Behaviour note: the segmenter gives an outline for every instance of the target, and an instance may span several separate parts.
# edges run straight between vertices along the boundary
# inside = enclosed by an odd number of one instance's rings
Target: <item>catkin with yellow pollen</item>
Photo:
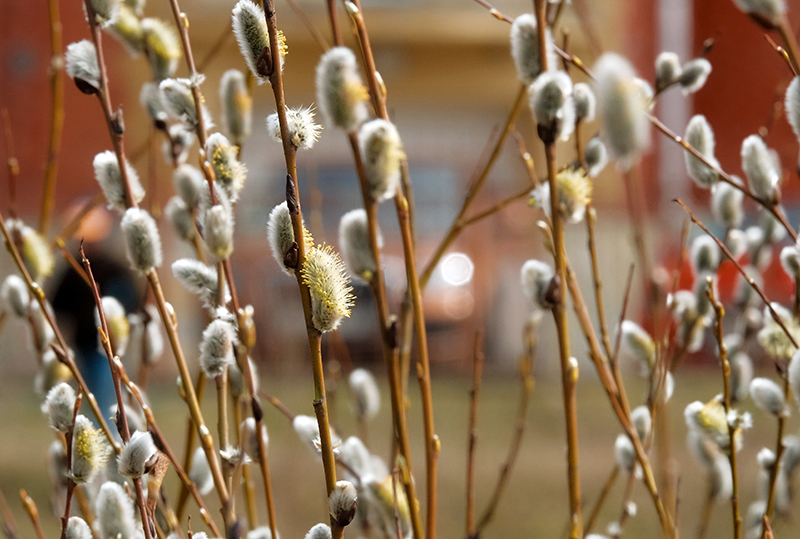
[[[350,308],[353,304],[352,287],[349,286],[349,279],[346,273],[344,265],[339,256],[329,245],[324,244],[313,248],[307,253],[301,272],[303,282],[309,287],[312,303],[312,322],[315,328],[321,332],[326,332],[336,330],[344,317],[350,317]]]

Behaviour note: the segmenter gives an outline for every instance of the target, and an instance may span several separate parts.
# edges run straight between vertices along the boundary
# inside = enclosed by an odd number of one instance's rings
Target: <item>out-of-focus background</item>
[[[390,113],[402,136],[413,183],[419,263],[424,265],[453,221],[475,172],[520,90],[509,51],[509,27],[472,0],[365,0],[363,8],[380,72],[387,87]],[[526,259],[546,256],[535,224],[540,215],[522,200],[468,229],[445,255],[425,295],[437,423],[442,445],[440,533],[446,538],[463,536],[464,482],[472,343],[476,329],[485,331],[486,378],[479,420],[478,502],[485,503],[511,438],[517,403],[516,365],[523,348],[522,330],[530,307],[519,289],[519,268]],[[784,117],[774,115],[791,75],[758,28],[728,0],[573,1],[565,5],[558,29],[569,29],[569,49],[590,66],[604,50],[628,56],[643,79],[653,81],[655,55],[664,50],[676,52],[683,62],[704,53],[714,66],[707,85],[688,98],[675,88],[660,97],[654,113],[679,134],[694,113],[704,113],[716,132],[717,157],[725,170],[741,175],[739,151],[743,137],[767,128],[767,143],[778,151],[785,168],[784,200],[795,223],[797,143]],[[232,260],[239,297],[256,312],[258,340],[254,355],[266,391],[283,399],[296,413],[311,413],[313,397],[301,311],[294,282],[281,273],[268,253],[265,230],[268,212],[285,197],[282,148],[267,136],[264,118],[275,109],[268,87],[254,87],[253,132],[241,155],[249,170],[243,198],[236,209],[237,241]],[[0,108],[7,108],[20,170],[16,211],[32,225],[37,222],[50,118],[48,10],[46,0],[0,0]],[[536,383],[520,458],[495,521],[485,533],[557,537],[566,530],[567,505],[564,430],[554,326],[544,320],[537,354]],[[39,504],[48,534],[56,534],[57,522],[48,509],[48,479],[43,465],[51,436],[32,386],[36,365],[23,324],[9,320],[0,337],[0,485],[26,537],[33,533],[17,502],[18,488],[27,488]],[[709,197],[688,179],[680,148],[653,132],[652,151],[644,160],[637,175],[645,205],[648,249],[656,264],[675,270],[684,215],[671,201],[679,196],[706,217]],[[156,214],[172,194],[171,173],[139,102],[139,90],[151,77],[144,58],[132,58],[114,38],[104,38],[113,105],[124,109],[127,151],[149,193],[146,203]],[[99,191],[92,170],[93,155],[111,148],[102,114],[94,98],[82,95],[66,76],[64,138],[59,160],[56,211],[50,239]],[[298,155],[302,202],[314,238],[337,245],[338,218],[361,203],[346,138],[326,125],[318,145]],[[321,475],[311,454],[303,454],[283,417],[268,410],[281,533],[287,538],[299,536],[322,516]],[[722,389],[711,337],[700,352],[692,355],[678,374],[670,418],[679,478],[680,522],[683,533],[694,534],[706,488],[704,474],[684,448],[683,406],[694,400],[708,400]],[[599,259],[609,321],[618,319],[628,267],[635,260],[624,187],[619,173],[610,165],[595,181]],[[581,366],[578,399],[584,498],[591,506],[613,464],[613,441],[620,430],[586,357],[586,345],[576,331],[571,344]],[[247,69],[230,32],[231,0],[184,0],[195,57],[201,63],[213,50],[202,89],[212,116],[219,118],[218,79],[226,69]],[[278,1],[278,20],[290,50],[285,63],[286,97],[290,107],[315,103],[314,69],[323,50],[288,3]],[[357,285],[354,315],[342,325],[343,342],[326,347],[326,355],[347,369],[363,365],[384,379],[373,306],[366,287]],[[179,317],[182,338],[196,369],[195,345],[205,320],[195,299],[186,295],[168,272],[168,264],[192,250],[175,238],[164,219],[165,290]],[[116,214],[101,207],[93,211],[65,247],[75,255],[80,237],[86,237],[88,254],[125,264]],[[153,375],[150,394],[156,414],[175,445],[182,444],[184,410],[175,391],[176,368],[166,353]],[[477,212],[525,186],[528,180],[516,141],[509,139],[475,207]],[[391,310],[397,313],[406,285],[395,213],[387,206],[380,208]],[[746,434],[742,478],[743,509],[755,496],[756,452],[763,445],[774,446],[774,423],[756,411],[756,428]],[[584,226],[567,228],[567,249],[588,299],[593,297]],[[60,0],[65,44],[89,37],[80,0]],[[641,511],[628,524],[631,538],[656,533],[658,523],[644,489],[637,485],[633,495]],[[69,269],[59,257],[57,270],[44,286],[51,298],[64,278],[62,309],[68,313],[82,285],[69,285]],[[764,276],[771,297],[789,304],[794,290],[776,262]],[[544,169],[535,129],[527,109],[516,124],[540,174]],[[296,0],[323,38],[330,40],[324,1]],[[419,482],[423,468],[419,403],[413,382],[410,412]],[[371,437],[381,454],[388,453],[387,398]],[[631,364],[625,370],[634,404],[645,400],[645,385]],[[532,9],[528,0],[498,0],[495,8],[512,17]],[[598,527],[619,519],[621,485],[616,486]],[[354,433],[344,387],[336,400],[343,433]],[[709,537],[725,536],[730,525],[725,504],[719,505]],[[640,279],[636,279],[628,318],[643,321]],[[173,21],[167,1],[149,0],[144,13]],[[778,521],[779,537],[798,533],[796,523]],[[357,46],[345,13],[339,12],[348,45]],[[0,276],[14,271],[9,256],[0,256]],[[754,350],[757,368],[770,375],[769,364]],[[5,182],[0,189],[0,210],[7,211]],[[571,148],[558,151],[561,163],[573,159]],[[792,27],[800,25],[800,9],[789,13]],[[685,270],[680,283],[690,287],[692,276]],[[583,127],[586,139],[598,129],[592,124]],[[575,81],[585,77],[573,68]]]

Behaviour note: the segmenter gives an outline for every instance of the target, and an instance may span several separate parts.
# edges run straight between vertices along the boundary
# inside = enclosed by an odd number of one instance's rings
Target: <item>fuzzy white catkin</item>
[[[68,45],[65,55],[65,67],[67,75],[74,79],[81,79],[92,86],[97,90],[100,86],[100,73],[95,46],[91,41],[85,39],[78,42],[72,43]]]
[[[688,124],[685,133],[686,142],[712,164],[718,167],[718,162],[714,156],[715,142],[714,132],[704,115],[694,115]],[[689,152],[684,152],[688,174],[700,188],[709,188],[719,181],[718,175],[714,168],[710,167]]]
[[[52,273],[55,266],[55,257],[48,241],[32,227],[28,226],[20,220],[11,219],[7,219],[6,224],[9,231],[13,236],[18,234],[21,238],[21,244],[19,250],[25,266],[31,277],[35,281],[40,282],[42,278],[48,276]]]
[[[113,36],[128,51],[132,58],[136,58],[143,50],[145,46],[144,35],[140,18],[128,5],[114,0],[97,0],[106,4],[113,5],[113,8],[110,13],[110,19],[102,27]]]
[[[716,219],[729,228],[736,228],[740,226],[744,218],[743,205],[744,193],[739,189],[725,182],[718,182],[712,189],[712,196],[711,205],[712,213]]]
[[[788,379],[792,394],[796,396],[800,396],[800,350],[795,352],[792,357],[788,367]]]
[[[204,496],[211,492],[214,487],[214,480],[205,454],[202,447],[198,447],[193,454],[191,464],[191,469],[188,473],[189,477],[196,485],[199,493]]]
[[[182,54],[180,41],[172,26],[157,18],[145,18],[140,21],[145,42],[145,52],[155,81],[160,81],[174,75],[178,65],[178,61]]]
[[[623,168],[629,168],[649,145],[650,139],[649,122],[645,113],[648,105],[643,99],[635,79],[635,73],[629,62],[621,56],[611,53],[605,53],[598,61],[593,70],[597,79],[595,90],[597,96],[598,114],[601,124],[601,133],[612,157],[619,161]]]
[[[793,130],[796,136],[800,139],[800,77],[795,77],[788,86],[786,92],[784,105],[787,119]]]
[[[638,361],[648,366],[654,362],[655,345],[649,333],[636,323],[629,320],[624,320],[621,325],[621,330],[620,349],[619,353],[620,359],[625,358],[629,360]]]
[[[100,539],[136,539],[136,527],[133,504],[130,498],[120,484],[108,480],[101,486],[95,502],[96,526]]]
[[[217,185],[222,188],[229,201],[235,203],[246,180],[247,168],[238,160],[238,150],[222,133],[214,133],[208,137],[205,148],[207,157],[213,168]]]
[[[776,167],[769,150],[761,137],[757,135],[750,135],[743,142],[741,151],[742,167],[747,177],[750,189],[757,198],[765,202],[772,202],[776,194],[776,190],[781,178],[780,172]]]
[[[532,259],[525,262],[522,267],[521,272],[521,283],[523,292],[539,309],[546,310],[552,308],[552,304],[547,296],[554,273],[551,266],[539,260]]]
[[[781,265],[788,276],[794,279],[800,277],[800,250],[796,244],[784,247],[781,251],[780,256]]]
[[[0,296],[9,311],[18,317],[24,318],[28,316],[30,301],[27,285],[21,277],[12,274],[6,277],[0,289]]]
[[[350,481],[337,481],[333,490],[329,496],[328,500],[330,516],[341,526],[346,526],[353,520],[357,507],[357,491],[355,486]]]
[[[51,388],[46,397],[45,406],[47,411],[49,423],[52,428],[60,432],[65,434],[72,428],[76,395],[72,387],[66,383],[61,383]]]
[[[92,533],[91,529],[88,525],[82,518],[75,516],[69,518],[65,535],[66,539],[92,539]]]
[[[105,466],[110,448],[106,445],[104,435],[95,429],[91,421],[83,415],[78,415],[75,419],[73,428],[71,472],[73,480],[77,483],[84,483],[90,480],[99,469]]]
[[[258,71],[258,59],[264,49],[269,49],[269,45],[265,15],[261,7],[250,0],[239,0],[232,12],[232,22],[234,31],[240,51],[246,62],[252,74],[261,85],[270,79]]]
[[[786,12],[785,0],[733,0],[736,5],[744,12],[750,14],[755,15],[775,25],[779,24],[781,19]]]
[[[179,259],[172,264],[172,271],[174,276],[186,290],[198,296],[207,308],[212,308],[216,307],[219,290],[218,289],[218,274],[215,268],[208,266],[197,260],[188,259]],[[229,295],[226,289],[225,296],[225,300],[229,299]]]
[[[593,137],[586,145],[584,151],[584,159],[586,163],[588,175],[593,178],[595,177],[604,169],[608,162],[608,153],[605,146],[599,137]]]
[[[649,435],[652,423],[650,412],[647,406],[642,405],[637,407],[631,411],[631,420],[641,441],[645,441]]]
[[[655,76],[656,86],[656,91],[660,92],[673,84],[677,83],[682,73],[679,57],[676,53],[670,52],[662,52],[657,57],[655,62],[656,78]]]
[[[572,81],[566,73],[559,71],[549,71],[539,75],[529,88],[530,100],[529,104],[540,131],[544,129],[548,134],[565,141],[568,140],[574,129],[575,123],[575,107],[572,96]]]
[[[367,212],[363,209],[355,209],[343,215],[339,225],[339,243],[342,255],[351,273],[361,279],[368,282],[377,270],[375,259],[370,248]],[[379,230],[377,230],[377,243],[379,250],[383,244],[383,240]]]
[[[134,478],[139,478],[145,473],[149,461],[156,455],[157,449],[150,433],[136,430],[131,436],[130,440],[123,447],[121,452],[118,457],[118,472],[122,475]]]
[[[284,257],[295,241],[292,225],[291,217],[286,201],[273,208],[268,218],[267,232],[268,240],[273,257],[276,261],[283,272],[290,276],[294,276],[294,270],[285,266],[284,261]]]
[[[766,378],[754,378],[750,384],[750,394],[753,400],[758,407],[774,415],[779,415],[784,412],[785,406],[785,397],[781,388],[774,382]]]
[[[190,210],[196,209],[200,202],[205,182],[201,171],[190,165],[184,164],[177,167],[173,174],[173,184],[178,196],[180,196]]]
[[[594,120],[596,112],[596,97],[588,84],[584,83],[578,83],[573,86],[573,96],[576,120],[590,122]]]
[[[110,339],[113,352],[117,355],[124,356],[127,347],[129,336],[130,326],[127,319],[127,314],[124,307],[120,301],[112,296],[103,296],[101,302],[107,323],[108,331],[108,338]],[[94,317],[95,325],[101,327],[101,322],[98,310],[94,308]],[[98,337],[98,348],[102,351],[104,348]]]
[[[310,249],[303,262],[303,266],[301,270],[303,281],[308,287],[311,298],[312,322],[316,329],[322,332],[328,332],[337,329],[343,319],[350,316],[350,308],[353,304],[349,279],[343,263],[337,254],[327,244]]]
[[[245,77],[243,73],[235,68],[224,72],[220,81],[220,101],[222,105],[222,125],[228,136],[238,146],[250,136],[252,121],[252,100],[247,90]]]
[[[293,428],[303,444],[307,446],[313,453],[317,454],[316,442],[319,437],[319,427],[316,418],[303,415],[298,415],[292,420]]]
[[[387,200],[394,196],[400,181],[400,166],[404,154],[399,134],[396,128],[391,122],[381,119],[376,119],[362,125],[358,135],[359,145],[369,188],[369,196],[378,203]]]
[[[164,212],[178,235],[183,241],[191,242],[194,238],[196,234],[191,212],[184,201],[177,195],[170,198],[170,199],[165,207]]]
[[[313,107],[285,108],[286,115],[287,127],[290,142],[296,149],[311,149],[318,140],[320,136],[321,126],[315,123],[314,118],[315,115]],[[282,142],[282,138],[279,120],[277,112],[269,115],[266,120],[267,130],[276,142]]]
[[[217,204],[207,211],[205,216],[203,229],[205,242],[209,252],[219,260],[225,260],[230,256],[233,251],[233,218],[230,208],[225,205]]]
[[[353,398],[354,410],[354,414],[359,421],[368,421],[374,418],[378,414],[380,407],[380,392],[376,380],[370,371],[359,367],[351,372],[348,379],[349,384]]]
[[[155,221],[146,210],[131,208],[125,212],[121,222],[121,227],[125,240],[127,257],[134,268],[146,274],[162,263],[161,241]]]
[[[614,454],[616,463],[622,470],[631,471],[635,465],[636,459],[634,447],[632,443],[626,434],[620,434],[616,439],[614,447]]]
[[[147,114],[157,127],[165,128],[168,117],[161,101],[159,89],[157,84],[152,82],[143,83],[140,93],[140,104]]]
[[[162,104],[166,112],[172,117],[182,122],[189,128],[193,130],[197,127],[198,123],[197,110],[191,88],[193,84],[191,80],[187,79],[164,79],[159,85]],[[201,110],[203,116],[203,120],[206,128],[210,129],[213,125],[210,114],[203,104]]]
[[[708,272],[716,272],[720,262],[720,251],[718,246],[712,238],[706,235],[702,235],[697,237],[692,243],[690,250],[690,259],[694,270],[697,275]]]
[[[93,163],[95,177],[103,192],[109,207],[124,211],[128,204],[127,196],[116,154],[110,150],[96,154]],[[145,194],[135,170],[126,159],[126,170],[131,193],[137,203],[141,202]]]
[[[272,539],[272,535],[271,530],[269,526],[261,526],[247,532],[246,539]]]
[[[327,524],[319,523],[312,527],[306,535],[304,539],[331,539],[332,535],[330,527]]]
[[[753,376],[753,366],[752,361],[746,353],[742,352],[737,352],[730,361],[731,368],[730,381],[730,386],[731,396],[734,401],[741,401],[748,394],[749,386]],[[800,384],[797,388],[800,389]]]
[[[348,47],[334,47],[325,53],[321,58],[316,70],[316,79],[317,101],[324,119],[329,123],[349,133],[356,130],[363,123],[367,120],[369,114],[365,100],[367,93],[362,83],[358,70],[356,57]]]
[[[518,80],[526,84],[532,83],[540,73],[538,28],[536,17],[532,14],[527,13],[517,16],[512,24],[510,35],[511,52],[517,71]],[[546,29],[546,41],[548,69],[555,69],[556,60],[552,35],[549,29]]]
[[[377,202],[382,202],[393,197],[400,181],[400,165],[404,156],[403,147],[397,128],[388,120],[376,119],[362,125],[358,133],[358,142],[364,164],[364,170],[366,174],[370,197]]]
[[[684,64],[679,80],[681,86],[684,94],[689,94],[694,93],[701,89],[705,84],[712,70],[712,66],[710,62],[704,58],[696,58]]]
[[[214,378],[223,374],[228,367],[234,363],[233,348],[235,340],[234,331],[233,327],[227,322],[220,320],[214,320],[207,327],[203,334],[200,349],[200,364],[201,368],[207,377]]]

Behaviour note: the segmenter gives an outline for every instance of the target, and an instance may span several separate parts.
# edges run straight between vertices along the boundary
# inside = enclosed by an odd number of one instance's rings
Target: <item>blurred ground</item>
[[[565,451],[560,382],[540,376],[534,390],[525,437],[519,459],[493,522],[486,529],[483,537],[564,537],[568,503],[566,488]],[[39,505],[46,537],[56,537],[59,522],[49,509],[49,483],[45,466],[46,450],[53,437],[28,382],[1,385],[0,423],[4,432],[0,450],[0,485],[15,514],[22,538],[34,535],[29,521],[22,511],[17,494],[24,487]],[[326,515],[322,469],[294,435],[288,421],[272,407],[266,407],[266,420],[270,434],[270,464],[277,501],[278,526],[284,539],[303,537],[307,530]],[[437,432],[442,440],[439,487],[440,500],[439,535],[447,539],[464,538],[465,477],[469,379],[433,377]],[[579,429],[582,484],[587,514],[613,465],[613,442],[620,430],[594,374],[584,367],[578,385]],[[480,399],[477,463],[477,511],[480,516],[492,489],[511,437],[519,390],[517,380],[488,378],[484,383]],[[702,371],[678,377],[676,393],[670,404],[672,433],[680,478],[679,521],[683,537],[694,537],[706,487],[704,472],[689,456],[684,443],[683,407],[693,400],[709,400],[722,385],[718,372]],[[775,421],[754,409],[755,428],[745,433],[745,445],[739,457],[743,514],[755,495],[756,453],[763,445],[774,447]],[[154,386],[150,396],[157,419],[176,451],[182,450],[186,414],[171,385]],[[262,388],[280,398],[293,412],[311,414],[311,375],[306,379],[263,379]],[[633,498],[640,511],[629,523],[625,536],[631,538],[658,537],[658,521],[646,490],[637,482]],[[412,387],[410,416],[415,471],[421,484],[424,480],[424,459],[421,442],[421,417],[416,387]],[[386,456],[389,413],[385,400],[380,414],[371,427],[370,439],[377,454]],[[730,505],[717,504],[708,537],[730,536]],[[620,517],[622,484],[618,481],[598,522],[603,527]],[[340,433],[344,437],[355,433],[344,392],[335,403]],[[800,523],[781,520],[775,524],[776,538],[798,537]],[[643,380],[628,375],[629,394],[634,405],[638,403],[644,391]],[[174,500],[176,489],[174,474],[167,476],[167,494]],[[206,416],[210,424],[214,421],[213,398],[206,398]],[[265,523],[263,498],[258,488],[261,523]],[[192,529],[202,530],[201,522],[195,512]],[[788,433],[796,433],[796,422],[790,421]],[[218,516],[214,503],[209,509]]]

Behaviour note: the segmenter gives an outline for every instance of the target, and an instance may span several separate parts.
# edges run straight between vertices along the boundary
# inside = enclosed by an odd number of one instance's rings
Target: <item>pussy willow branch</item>
[[[115,453],[119,454],[120,448],[109,428],[105,418],[105,414],[100,409],[94,396],[89,390],[87,385],[75,363],[74,359],[69,353],[69,348],[47,304],[44,291],[39,284],[33,281],[25,266],[18,250],[6,226],[4,218],[0,212],[0,228],[8,249],[33,298],[37,301],[46,320],[53,330],[58,345],[57,356],[67,367],[83,392],[86,396],[95,419],[103,431]]]
[[[40,522],[38,509],[33,499],[28,494],[25,489],[20,489],[20,498],[24,509],[30,518],[38,539],[46,539]]]
[[[180,373],[183,389],[190,412],[197,429],[214,481],[223,509],[223,518],[227,528],[236,520],[231,510],[230,497],[222,476],[213,443],[213,439],[204,423],[202,412],[191,382],[191,378],[177,331],[177,321],[171,308],[167,305],[157,272],[154,268],[146,276],[152,292]],[[121,127],[121,118],[114,118],[111,109],[108,87],[108,76],[103,53],[101,32],[90,0],[84,0],[93,42],[97,52],[101,90],[99,96],[119,165],[123,184],[125,189],[128,208],[137,207],[131,191],[124,151],[124,140]],[[199,116],[201,107],[197,107]]]
[[[59,0],[48,0],[49,24],[51,59],[50,71],[51,111],[50,133],[47,158],[44,171],[44,184],[40,209],[39,232],[46,236],[50,226],[55,205],[55,190],[58,167],[58,159],[61,147],[62,134],[64,118],[64,84],[62,72],[63,61],[62,54],[63,47],[62,38],[62,26],[59,10]]]
[[[189,24],[188,18],[185,13],[181,11],[177,0],[169,0],[172,13],[179,33],[186,62],[189,73],[189,77],[192,82],[191,87],[191,91],[194,100],[197,120],[196,131],[200,148],[204,150],[207,134],[203,112],[202,104],[204,101],[198,85],[196,68],[188,32]]]
[[[501,466],[496,484],[486,508],[481,516],[475,529],[474,537],[468,537],[468,539],[477,539],[493,518],[517,458],[527,422],[528,404],[534,388],[534,379],[532,373],[535,356],[535,349],[537,337],[535,328],[528,324],[525,330],[525,352],[520,361],[519,372],[521,387],[520,398],[516,417],[514,433],[505,460]]]
[[[201,517],[215,537],[222,537],[195,485],[191,480],[175,455],[158,425],[152,410],[144,399],[140,389],[129,377],[121,361],[116,357],[115,362],[121,380],[130,391],[144,414],[148,426],[157,439],[159,448],[166,454],[183,484],[188,489],[198,505]]]
[[[710,282],[706,289],[706,294],[715,311],[714,334],[717,342],[723,377],[723,400],[726,416],[732,409],[731,401],[730,378],[731,369],[726,348],[723,337],[723,320],[725,313],[724,308],[714,295],[714,288]],[[738,475],[736,451],[731,449],[728,453],[732,476],[732,492],[731,499],[734,539],[741,539],[742,518],[740,512],[738,494]],[[736,430],[732,424],[728,422],[729,439],[731,448],[735,448],[735,434]]]
[[[781,23],[776,31],[784,42],[786,51],[793,70],[796,77],[800,72],[800,53],[798,49],[798,44],[792,28],[788,19],[785,15]]]
[[[606,392],[613,409],[625,432],[633,444],[637,459],[643,470],[643,479],[657,511],[662,528],[668,538],[675,538],[677,532],[674,526],[673,519],[667,511],[658,492],[653,473],[648,457],[629,416],[621,405],[620,390],[602,353],[601,346],[591,322],[586,305],[584,301],[574,273],[571,269],[567,267],[567,283],[573,302],[573,306],[583,332],[589,345],[590,351],[589,355],[595,365],[600,380]]]
[[[413,531],[416,538],[424,539],[416,486],[412,478],[412,464],[404,397],[397,339],[397,327],[391,323],[385,284],[385,278],[378,238],[378,203],[370,196],[369,183],[360,154],[357,133],[351,131],[348,135],[362,194],[362,199],[367,217],[369,243],[376,269],[370,280],[370,287],[375,298],[382,345],[389,381],[394,433],[399,451],[405,460],[405,470],[401,477],[407,497],[411,502],[409,506]]]
[[[769,311],[774,321],[779,325],[793,345],[797,348],[799,347],[797,343],[780,317],[773,308],[769,299],[755,280],[750,277],[738,262],[722,241],[712,234],[709,230],[694,214],[680,199],[674,200],[685,210],[693,222],[697,225],[709,236],[713,239],[720,249],[733,264],[745,280],[756,292],[760,297]]]
[[[479,395],[482,378],[483,366],[485,356],[482,350],[483,338],[482,332],[478,331],[475,337],[473,356],[473,384],[470,393],[470,405],[468,429],[468,441],[466,487],[466,534],[467,538],[474,537],[475,531],[475,517],[474,513],[475,503],[475,454],[478,434],[477,429],[477,418]]]
[[[307,336],[312,359],[312,369],[314,380],[314,406],[319,428],[321,451],[326,483],[326,492],[329,496],[336,485],[336,471],[328,416],[321,346],[322,334],[313,326],[310,293],[300,271],[304,263],[306,251],[299,196],[296,166],[296,150],[292,144],[288,126],[281,68],[281,53],[279,45],[275,5],[273,0],[262,0],[268,31],[269,45],[273,68],[269,78],[276,106],[287,173],[287,204],[290,211],[297,252],[296,277],[303,307]],[[332,530],[337,526],[331,517]],[[257,403],[254,395],[253,404]],[[256,416],[257,424],[260,417]],[[261,440],[260,434],[257,438]]]
[[[100,321],[100,336],[102,345],[107,357],[109,368],[111,372],[117,403],[117,428],[124,444],[128,443],[131,438],[119,374],[114,361],[115,355],[111,346],[110,335],[99,289],[92,272],[90,263],[81,245],[80,252],[83,266],[89,278]],[[144,533],[145,539],[152,539],[149,515],[145,503],[141,476],[133,479],[136,495],[136,500],[139,510]]]
[[[408,285],[407,294],[411,300],[414,330],[417,335],[419,357],[417,373],[421,396],[425,439],[426,465],[426,538],[435,539],[436,535],[437,501],[437,465],[441,442],[435,432],[433,406],[431,390],[430,365],[428,354],[427,337],[422,300],[422,291],[416,265],[413,232],[411,226],[410,205],[399,184],[394,197],[395,207],[401,232]],[[364,20],[359,0],[352,0],[356,9],[350,13],[356,27],[363,56],[369,89],[377,115],[384,120],[389,120],[386,104],[385,89],[379,80],[366,24]],[[407,170],[403,164],[403,174]]]
[[[798,235],[788,222],[781,204],[774,204],[760,200],[745,186],[738,183],[728,174],[721,169],[718,164],[712,163],[708,159],[686,142],[683,138],[672,131],[656,117],[651,114],[647,113],[648,119],[657,130],[681,146],[695,157],[717,173],[721,180],[740,190],[744,195],[753,200],[773,215],[786,229],[793,241],[797,241]],[[587,68],[580,58],[555,46],[554,50],[557,54],[571,63],[581,70],[591,79],[596,80],[591,70]],[[494,17],[508,23],[513,23],[514,19],[501,13],[486,0],[474,0],[479,4],[487,8]],[[795,51],[797,50],[796,40],[793,40]],[[794,66],[800,72],[795,61]],[[795,57],[799,56],[795,52]]]
[[[252,530],[258,527],[258,516],[255,498],[255,491],[250,463],[241,463],[243,482],[242,487],[245,500],[246,515],[249,529]],[[242,447],[243,443],[240,426],[246,413],[246,401],[241,397],[237,398],[233,397],[233,406],[234,424],[238,427],[234,429],[237,447]]]
[[[92,40],[95,47],[100,75],[100,87],[97,96],[102,108],[111,140],[118,163],[127,202],[133,207],[137,207],[137,203],[132,194],[129,178],[128,164],[125,158],[122,114],[121,109],[113,111],[108,84],[108,75],[102,43],[102,34],[91,0],[84,0],[84,4]]]
[[[577,417],[576,379],[573,375],[576,369],[572,364],[566,304],[567,294],[559,293],[552,310],[558,337],[565,419],[566,423],[568,475],[570,510],[570,539],[579,539],[583,533],[578,444]],[[564,234],[564,220],[560,210],[559,191],[557,177],[554,129],[549,129],[550,133],[545,135],[546,127],[539,125],[539,134],[544,144],[550,195],[553,249],[556,276],[562,285],[566,282],[566,256]],[[536,0],[534,4],[538,28],[542,29],[547,28],[546,14],[547,0]],[[539,51],[545,51],[547,47],[547,33],[541,30],[538,34]],[[539,72],[545,72],[549,69],[547,54],[539,54]]]

